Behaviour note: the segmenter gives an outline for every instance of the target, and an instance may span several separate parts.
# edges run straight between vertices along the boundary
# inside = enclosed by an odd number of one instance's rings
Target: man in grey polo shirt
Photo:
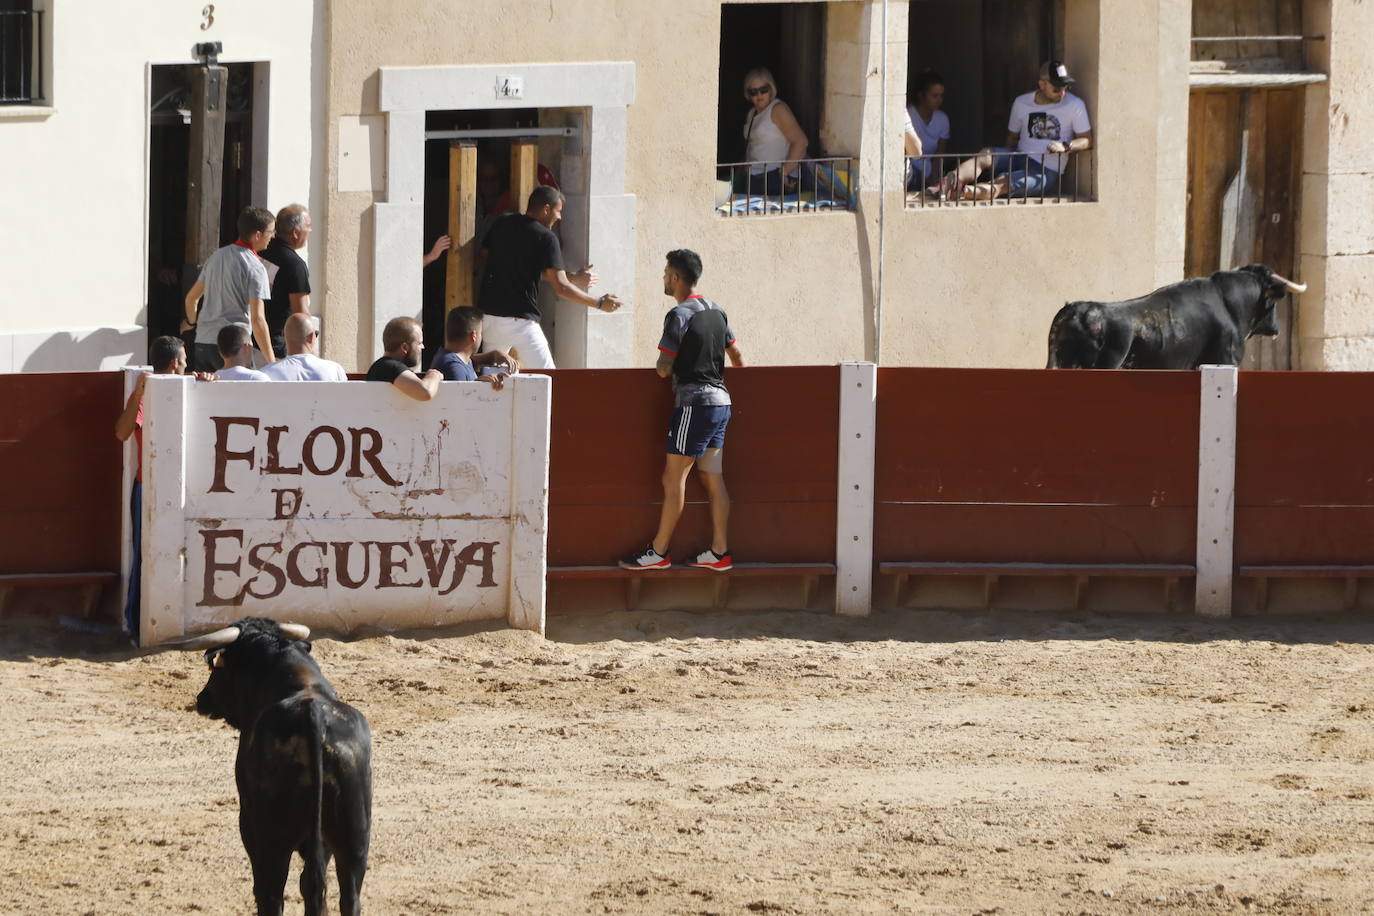
[[[247,207],[238,217],[238,239],[232,244],[216,250],[203,264],[199,278],[187,295],[185,302],[186,319],[182,331],[195,327],[195,370],[214,371],[224,366],[217,345],[218,332],[227,325],[237,323],[250,325],[260,353],[254,355],[255,366],[267,365],[275,360],[265,313],[265,301],[271,296],[268,272],[259,254],[267,245],[275,232],[275,218],[270,211],[259,207]]]

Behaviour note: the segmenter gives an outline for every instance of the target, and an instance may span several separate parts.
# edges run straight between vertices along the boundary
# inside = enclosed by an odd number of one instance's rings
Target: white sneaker
[[[645,570],[666,569],[671,567],[671,555],[665,556],[658,554],[651,544],[638,554],[621,560],[618,565],[622,568],[632,570]]]

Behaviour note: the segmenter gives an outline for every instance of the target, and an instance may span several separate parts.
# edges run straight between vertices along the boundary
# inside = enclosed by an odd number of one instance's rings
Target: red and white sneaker
[[[624,569],[635,570],[647,570],[666,569],[671,567],[671,555],[661,555],[650,545],[637,554],[619,561],[619,566]]]
[[[730,553],[717,554],[710,548],[700,553],[688,565],[693,567],[710,569],[716,571],[729,571],[732,567],[732,558]]]

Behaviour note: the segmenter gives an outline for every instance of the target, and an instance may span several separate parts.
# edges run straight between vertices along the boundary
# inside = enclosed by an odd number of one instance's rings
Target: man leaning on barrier
[[[1009,195],[1014,198],[1054,196],[1059,193],[1061,176],[1068,163],[1067,154],[1086,150],[1092,147],[1092,131],[1086,107],[1081,99],[1067,91],[1075,81],[1062,61],[1050,60],[1041,65],[1037,90],[1017,97],[1013,102],[1005,145],[997,148],[986,148],[943,176],[937,188],[941,200],[957,195],[960,199],[989,200]],[[975,182],[979,175],[990,168],[993,173],[991,181]]]
[[[141,575],[141,527],[143,427],[144,423],[143,396],[148,373],[142,373],[138,378],[122,412],[115,422],[114,433],[121,443],[135,436],[135,475],[130,494],[130,508],[132,528],[131,562],[127,597],[125,607],[125,628],[136,645],[139,637],[140,581]],[[184,343],[179,337],[161,336],[153,340],[149,348],[149,359],[153,367],[153,375],[183,375],[188,367]],[[198,371],[194,376],[199,380],[213,380],[214,376]]]
[[[314,316],[302,313],[293,313],[286,320],[283,331],[287,355],[268,365],[261,371],[271,381],[347,381],[346,371],[339,363],[319,357],[315,352],[319,338],[319,322]]]
[[[384,354],[371,365],[365,379],[370,382],[388,382],[408,396],[419,401],[430,401],[438,392],[443,375],[432,367],[421,376],[417,372],[423,350],[422,328],[414,318],[398,317],[390,320],[383,330]]]
[[[462,305],[451,310],[445,320],[445,343],[434,356],[432,368],[439,371],[445,381],[481,381],[492,385],[493,389],[500,390],[506,378],[517,370],[509,356],[504,351],[494,350],[478,353],[478,347],[482,340],[484,316],[477,308]]]

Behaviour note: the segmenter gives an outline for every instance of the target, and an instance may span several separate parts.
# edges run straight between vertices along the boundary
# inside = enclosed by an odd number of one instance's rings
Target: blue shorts
[[[731,416],[731,406],[688,406],[675,408],[670,421],[667,438],[667,453],[699,458],[710,448],[723,448],[725,431]]]
[[[1005,148],[995,148],[993,175],[1008,175],[1008,196],[1014,198],[1052,196],[1058,193],[1060,173],[1044,165],[1043,161],[1037,161],[1028,154],[1021,153]],[[1045,157],[1064,158],[1051,153],[1044,153]]]

